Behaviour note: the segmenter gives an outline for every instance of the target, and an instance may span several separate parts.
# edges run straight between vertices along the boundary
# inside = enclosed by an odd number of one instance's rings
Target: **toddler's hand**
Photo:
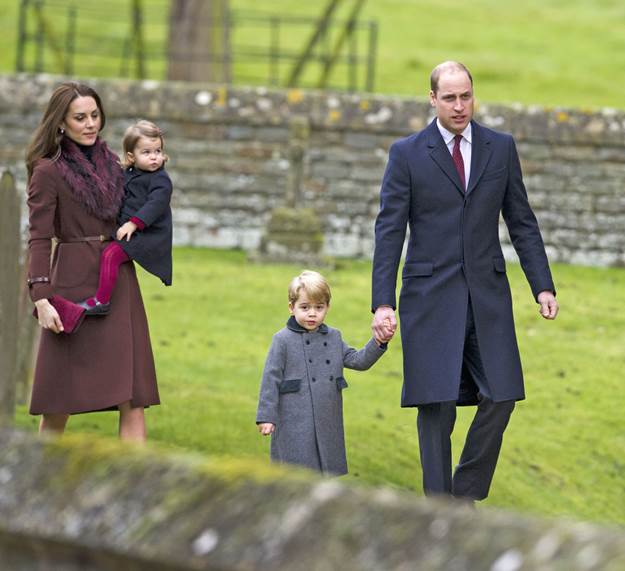
[[[130,241],[133,234],[136,230],[137,226],[134,222],[128,221],[119,228],[116,233],[116,238],[119,240],[123,240],[124,237],[126,237],[126,241]]]
[[[274,431],[276,426],[272,423],[260,423],[257,425],[260,433],[264,436],[271,435]]]

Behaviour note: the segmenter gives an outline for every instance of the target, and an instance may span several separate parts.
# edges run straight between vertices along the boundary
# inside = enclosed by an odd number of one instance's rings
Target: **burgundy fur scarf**
[[[98,138],[91,149],[90,160],[73,141],[64,136],[61,142],[61,153],[56,162],[62,177],[69,186],[75,199],[82,204],[89,214],[106,221],[113,220],[117,217],[124,194],[124,182],[123,173],[117,155],[110,151],[105,142]]]

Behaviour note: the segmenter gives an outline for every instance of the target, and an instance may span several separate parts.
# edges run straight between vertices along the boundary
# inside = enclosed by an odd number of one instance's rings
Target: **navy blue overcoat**
[[[166,171],[162,168],[154,172],[148,172],[132,167],[125,170],[125,197],[117,220],[120,226],[135,216],[145,223],[145,228],[134,233],[130,241],[117,241],[127,254],[149,272],[157,276],[168,286],[172,284],[172,216],[170,204],[172,189],[172,183]]]
[[[555,291],[541,234],[527,197],[514,140],[510,135],[496,132],[472,121],[472,153],[470,179],[465,193],[449,152],[434,120],[426,129],[394,143],[390,148],[389,159],[382,183],[379,214],[375,226],[375,249],[372,280],[372,309],[382,305],[396,306],[396,279],[407,227],[410,232],[403,271],[399,306],[404,368],[404,379],[401,406],[408,407],[429,403],[457,400],[458,404],[475,404],[477,388],[463,368],[463,352],[468,301],[472,303],[480,353],[490,392],[494,401],[524,399],[523,377],[514,327],[511,295],[498,232],[501,213],[535,298],[543,290]]]

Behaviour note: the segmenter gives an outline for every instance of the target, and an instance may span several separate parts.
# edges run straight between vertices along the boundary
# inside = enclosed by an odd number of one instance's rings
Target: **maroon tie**
[[[462,135],[458,134],[454,138],[454,144],[452,154],[453,161],[460,178],[462,185],[463,190],[466,190],[466,186],[464,164],[463,158],[460,149],[460,142],[462,139]]]

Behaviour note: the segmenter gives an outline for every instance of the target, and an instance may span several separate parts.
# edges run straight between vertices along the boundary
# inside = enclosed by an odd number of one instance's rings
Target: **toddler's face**
[[[298,324],[309,331],[314,331],[322,324],[329,309],[329,305],[325,302],[313,301],[309,300],[305,292],[302,291],[296,301],[289,305],[290,312],[295,318]]]
[[[153,172],[159,169],[162,165],[164,161],[164,157],[160,138],[156,138],[140,137],[133,151],[128,153],[128,157],[135,167],[148,172]]]

